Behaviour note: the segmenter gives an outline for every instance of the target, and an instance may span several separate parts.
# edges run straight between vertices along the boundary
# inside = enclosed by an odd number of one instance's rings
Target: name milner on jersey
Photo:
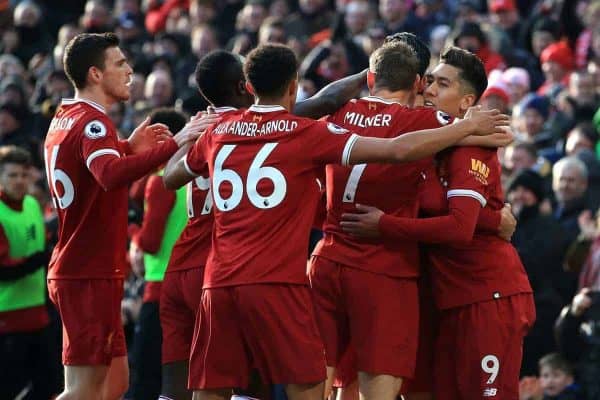
[[[260,124],[256,122],[239,121],[225,122],[219,124],[213,131],[214,134],[230,134],[242,136],[259,136],[282,132],[293,132],[298,126],[298,122],[290,120],[272,120]]]
[[[389,127],[392,119],[392,114],[379,114],[373,115],[368,117],[362,114],[355,112],[347,112],[344,116],[344,123],[364,128],[371,127]]]

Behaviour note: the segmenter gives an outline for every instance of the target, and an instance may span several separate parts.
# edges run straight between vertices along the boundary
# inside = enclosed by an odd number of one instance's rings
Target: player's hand
[[[470,122],[472,134],[477,135],[490,135],[496,133],[505,133],[506,127],[509,127],[510,119],[508,115],[502,114],[497,109],[491,110],[484,110],[479,106],[469,108],[465,116],[465,120]]]
[[[574,297],[571,306],[571,312],[574,316],[578,317],[582,316],[585,311],[592,305],[592,298],[588,295],[591,290],[588,288],[582,288],[578,294]]]
[[[543,391],[539,382],[538,378],[534,376],[530,376],[528,377],[524,377],[519,383],[519,400],[541,400],[543,397]]]
[[[516,228],[517,222],[512,212],[511,205],[507,203],[501,211],[501,219],[500,224],[498,230],[498,236],[505,240],[510,242]]]
[[[183,146],[187,143],[193,142],[204,133],[206,129],[218,121],[220,118],[220,114],[210,114],[203,112],[195,115],[174,137],[175,140],[179,147]]]
[[[492,135],[482,136],[477,139],[481,141],[481,146],[486,147],[493,148],[506,147],[514,141],[514,135],[512,131],[506,127],[501,133],[499,132],[491,134]]]
[[[148,117],[136,128],[135,128],[128,140],[131,150],[134,154],[146,151],[170,138],[172,135],[167,126],[159,123],[150,125],[150,117]]]
[[[356,204],[356,209],[361,213],[346,213],[342,214],[342,220],[339,225],[342,227],[343,231],[355,236],[370,238],[375,238],[380,236],[379,225],[379,220],[384,214],[384,212],[374,207]]]

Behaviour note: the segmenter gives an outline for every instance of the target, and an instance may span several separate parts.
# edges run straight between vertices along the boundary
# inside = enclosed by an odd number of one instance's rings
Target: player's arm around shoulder
[[[391,139],[359,138],[353,146],[349,164],[368,162],[390,162],[394,163],[414,161],[433,155],[446,148],[454,145],[462,139],[470,135],[479,135],[484,136],[503,131],[503,127],[508,124],[509,118],[496,110],[483,111],[479,108],[469,110],[466,118],[456,123],[433,129],[426,129],[404,134]]]

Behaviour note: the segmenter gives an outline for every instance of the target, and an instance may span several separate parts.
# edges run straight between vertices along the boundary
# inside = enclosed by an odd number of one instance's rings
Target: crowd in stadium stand
[[[521,399],[600,399],[600,387],[600,129],[600,0],[167,0],[16,0],[0,2],[0,146],[15,145],[29,152],[32,162],[29,193],[41,204],[46,224],[48,250],[56,241],[56,220],[47,188],[42,143],[60,99],[73,97],[73,89],[63,70],[62,56],[66,45],[78,33],[116,32],[134,71],[130,101],[116,105],[108,112],[124,139],[156,108],[173,107],[189,116],[209,106],[195,87],[194,72],[198,60],[215,49],[225,49],[243,56],[259,44],[273,42],[290,45],[301,62],[298,100],[306,99],[331,82],[368,68],[369,55],[392,33],[410,31],[430,45],[433,66],[445,46],[452,44],[473,52],[484,62],[489,84],[479,104],[510,114],[515,141],[498,152],[502,164],[505,194],[518,223],[512,241],[520,255],[534,291],[537,321],[525,340],[521,389]],[[37,329],[43,329],[47,359],[42,382],[32,366],[42,354],[10,343],[27,329],[0,318],[0,382],[17,382],[32,399],[46,399],[59,392],[62,382],[60,363],[60,320],[48,301],[48,316]],[[140,349],[136,341],[145,284],[140,248],[148,253],[161,238],[144,228],[144,194],[149,190],[146,177],[130,187],[130,233],[134,249],[130,251],[132,268],[122,303],[122,319],[126,329],[134,389]],[[557,371],[566,376],[563,395],[548,386],[548,375]],[[9,267],[0,260],[0,284],[9,285],[13,277],[2,272]],[[130,391],[127,398],[143,399]]]

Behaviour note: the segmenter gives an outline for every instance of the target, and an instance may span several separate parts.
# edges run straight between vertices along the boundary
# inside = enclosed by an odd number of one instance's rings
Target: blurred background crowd
[[[132,0],[62,0],[16,1],[0,0],[0,146],[15,145],[27,150],[33,159],[30,193],[41,203],[47,220],[48,246],[53,246],[56,224],[46,186],[42,149],[43,138],[61,98],[73,97],[73,89],[62,69],[62,57],[66,43],[80,32],[116,32],[134,70],[131,99],[108,110],[123,139],[152,111],[159,107],[172,107],[191,115],[207,106],[195,87],[193,75],[197,61],[212,50],[223,48],[244,56],[258,44],[268,42],[287,43],[301,60],[299,100],[309,97],[326,84],[366,68],[370,53],[382,44],[386,35],[402,31],[413,32],[430,45],[433,64],[444,47],[450,43],[469,50],[483,59],[490,83],[480,103],[485,107],[497,108],[511,115],[516,142],[498,152],[503,166],[505,194],[519,223],[513,238],[533,286],[538,319],[524,344],[522,399],[571,398],[600,399],[600,215],[597,211],[600,205],[600,0]],[[144,284],[143,273],[135,269],[128,280],[122,315],[128,333],[129,349],[133,348]],[[49,341],[57,350],[49,352],[56,370],[46,367],[47,378],[56,384],[53,393],[60,392],[60,324],[50,308]],[[144,179],[131,187],[131,232],[134,237],[143,218]],[[9,339],[15,332],[0,319],[0,358],[17,351]],[[576,379],[566,380],[556,394],[548,370],[562,371]],[[24,376],[24,388],[31,387],[32,378]],[[0,365],[0,376],[7,369],[15,366]],[[32,391],[25,390],[24,398],[30,398]],[[133,380],[137,365],[132,362]]]

